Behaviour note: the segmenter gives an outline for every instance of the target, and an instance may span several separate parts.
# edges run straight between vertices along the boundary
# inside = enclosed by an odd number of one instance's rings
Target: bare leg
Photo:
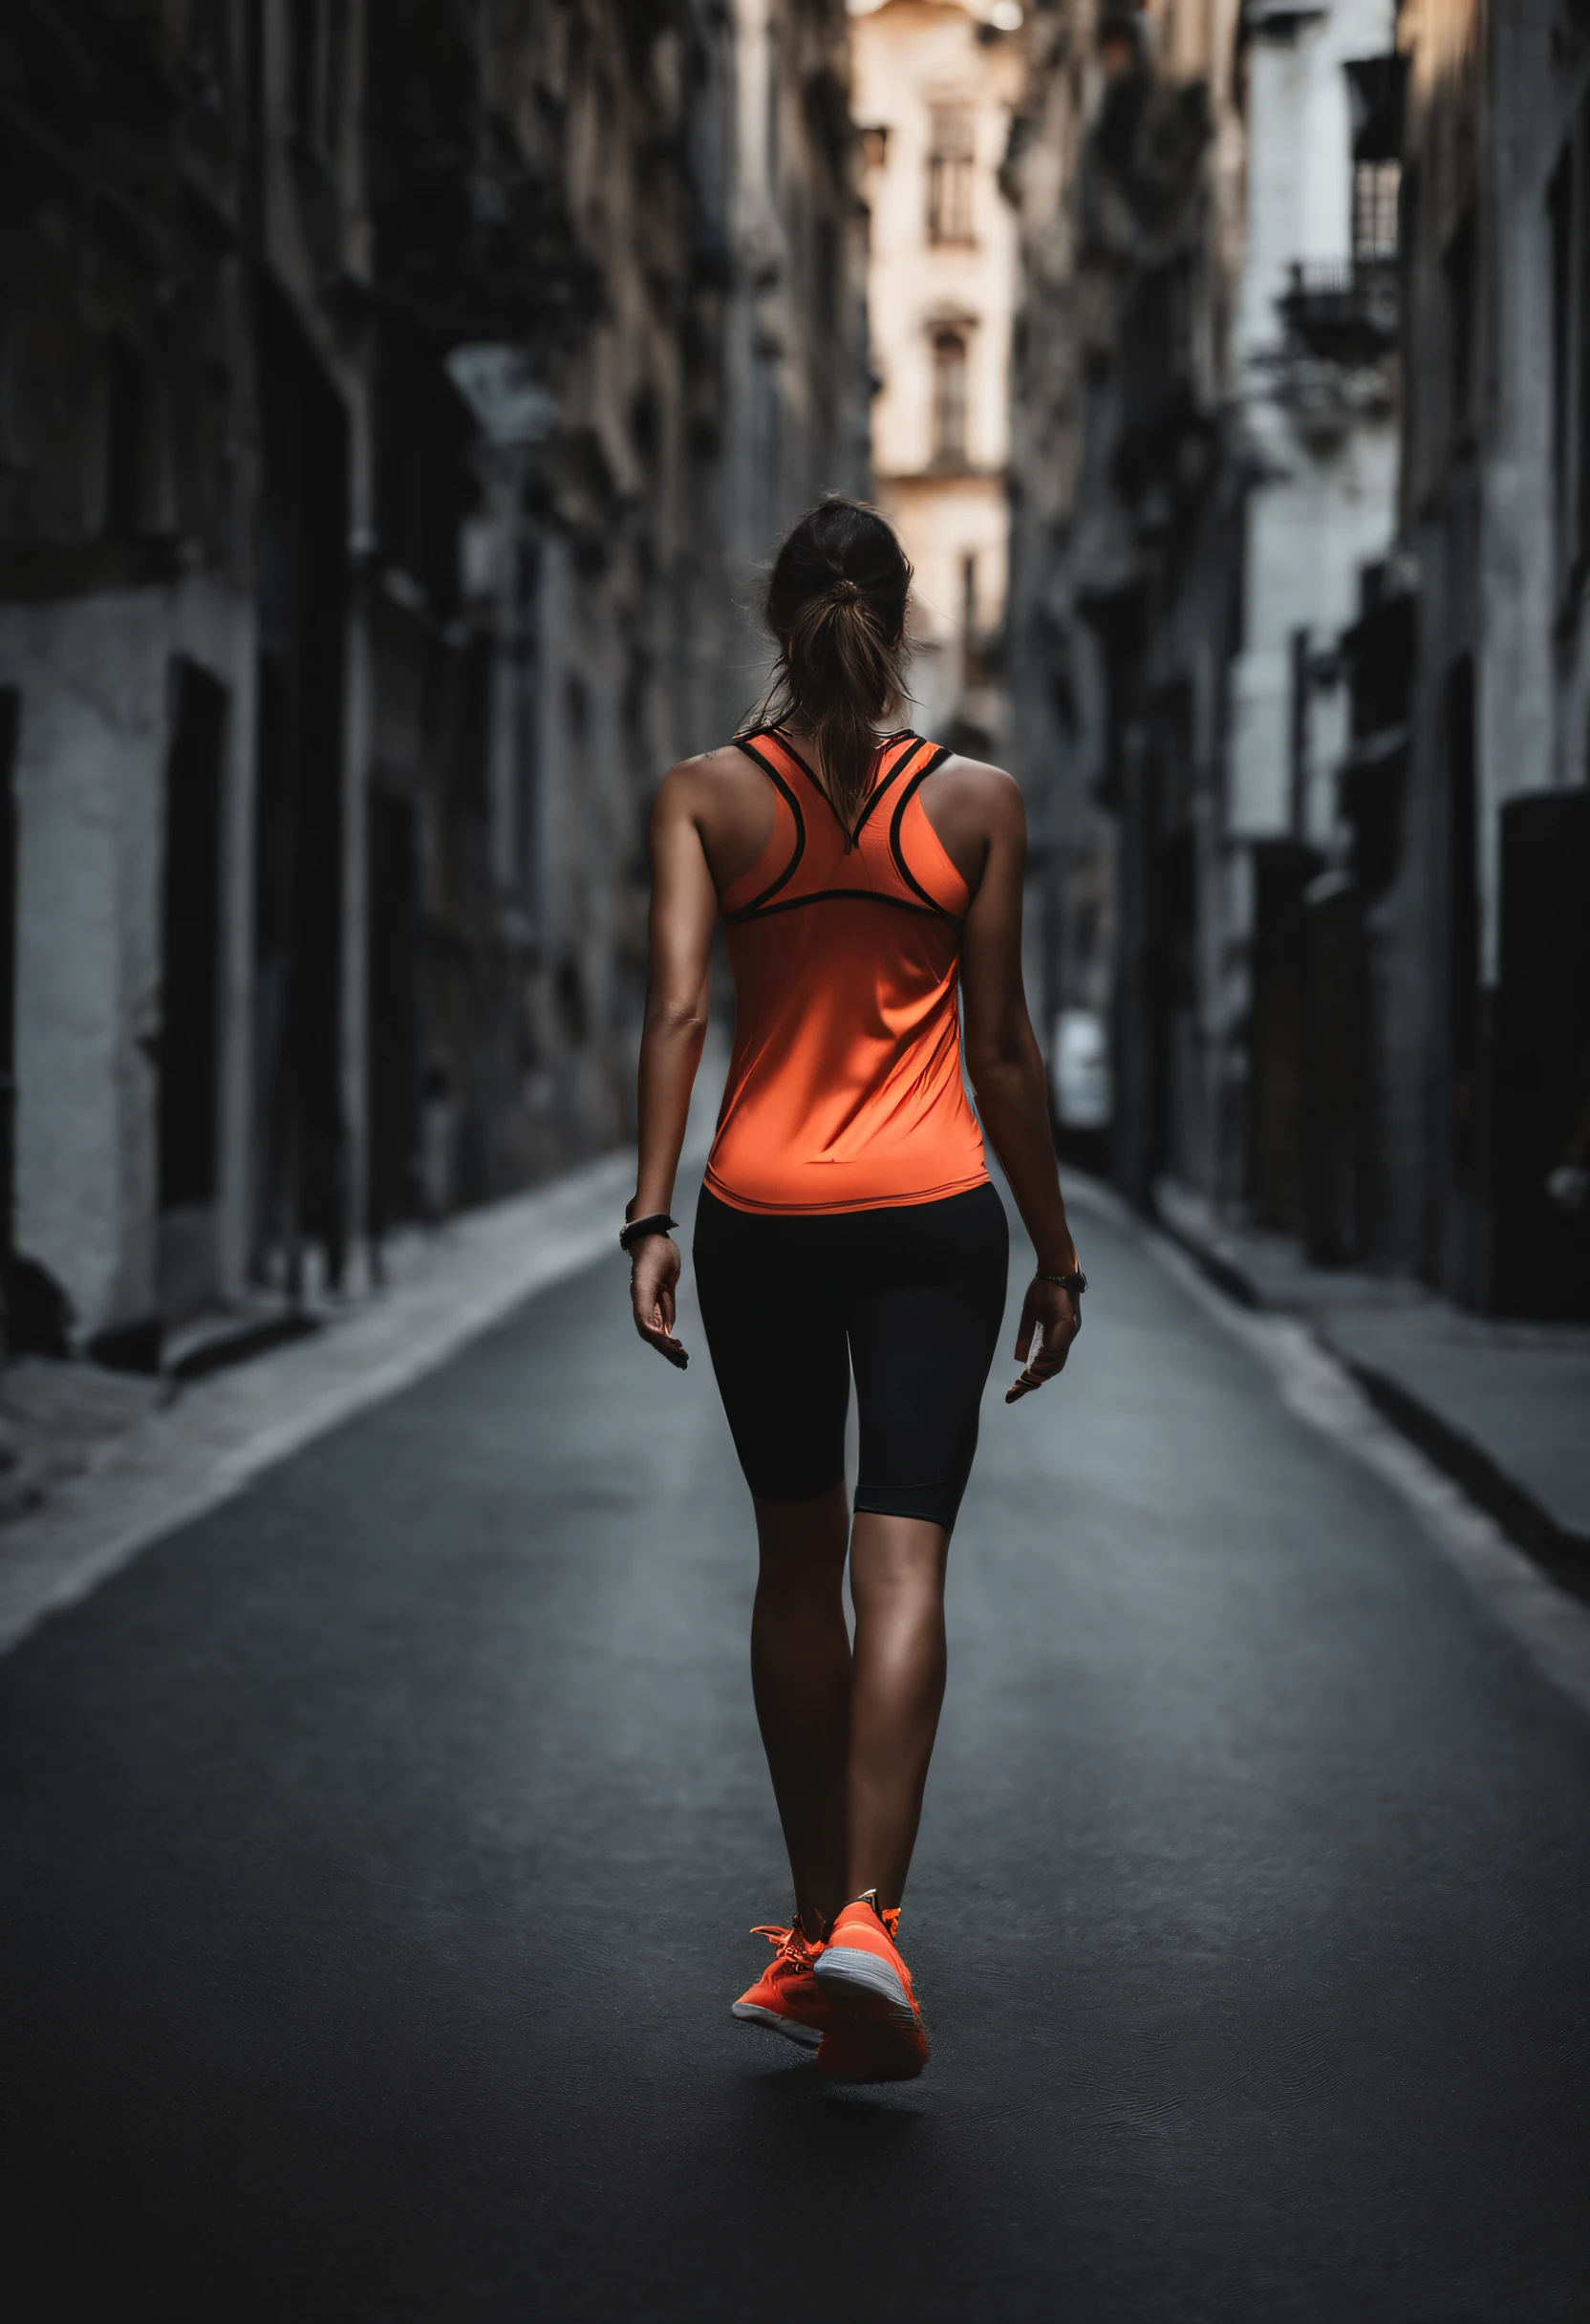
[[[761,1564],[752,1623],[751,1655],[754,1700],[791,1867],[798,1914],[807,1935],[819,1936],[846,1900],[846,1822],[851,1658],[842,1593],[849,1514],[844,1484],[814,1499],[789,1504],[756,1502]]]
[[[925,1520],[858,1512],[851,1538],[850,1573],[856,1625],[850,1712],[847,1901],[874,1886],[882,1907],[899,1904],[912,1856],[944,1690],[947,1663],[943,1598],[949,1537],[944,1528]]]

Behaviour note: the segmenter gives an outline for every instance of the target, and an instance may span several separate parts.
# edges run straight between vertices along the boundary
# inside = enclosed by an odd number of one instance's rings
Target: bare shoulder
[[[755,864],[771,837],[776,814],[771,787],[743,752],[733,742],[678,762],[661,780],[653,811],[652,828],[655,846],[691,831],[704,853],[720,893]]]
[[[733,797],[738,790],[756,787],[748,762],[735,744],[730,743],[686,758],[675,764],[662,778],[655,796],[655,813],[665,818],[677,815],[692,819]]]
[[[1021,789],[1012,777],[997,765],[952,753],[926,777],[919,793],[922,807],[935,833],[974,894],[980,891],[986,870],[993,858],[1019,863],[1024,853],[1025,821]]]
[[[975,859],[976,847],[1025,841],[1025,808],[1020,785],[1010,774],[999,766],[954,753],[936,767],[922,785],[922,804],[935,830],[964,870]]]
[[[991,763],[980,762],[954,753],[937,767],[928,781],[937,796],[981,809],[1000,828],[1009,825],[1021,826],[1024,821],[1024,806],[1020,785],[1008,771]]]

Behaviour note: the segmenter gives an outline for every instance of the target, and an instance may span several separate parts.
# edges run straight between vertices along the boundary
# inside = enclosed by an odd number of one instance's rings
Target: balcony
[[[1293,344],[1303,352],[1327,361],[1359,366],[1375,362],[1396,343],[1399,320],[1398,277],[1394,256],[1346,262],[1295,263],[1289,269],[1289,286],[1278,303]]]

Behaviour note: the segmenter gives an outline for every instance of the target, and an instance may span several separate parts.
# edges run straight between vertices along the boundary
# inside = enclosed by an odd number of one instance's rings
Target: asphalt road
[[[1086,1328],[1063,1386],[1007,1412],[998,1370],[953,1560],[952,1687],[903,1931],[936,2044],[921,2083],[876,2093],[827,2091],[794,2051],[727,2014],[766,1948],[744,1929],[788,1909],[745,1677],[749,1518],[704,1358],[677,1378],[632,1339],[616,1261],[548,1293],[427,1382],[320,1443],[137,1563],[0,1663],[0,2067],[7,2313],[249,2319],[996,2318],[1542,2324],[1590,2314],[1590,1723],[1540,1680],[1378,1482],[1284,1410],[1266,1376],[1128,1235],[1088,1220]]]

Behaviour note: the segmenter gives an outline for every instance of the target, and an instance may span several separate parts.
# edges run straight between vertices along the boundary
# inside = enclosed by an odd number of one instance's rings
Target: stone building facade
[[[1590,11],[1573,0],[1520,0],[1503,10],[1465,0],[1405,0],[1397,33],[1404,62],[1405,406],[1401,504],[1413,651],[1402,694],[1409,746],[1399,810],[1403,837],[1381,940],[1385,1003],[1372,1029],[1389,1114],[1383,1165],[1385,1249],[1467,1302],[1513,1313],[1590,1315]]]
[[[1590,430],[1590,13],[1572,0],[1485,10],[1471,0],[1336,0],[1304,10],[1268,0],[1206,12],[1074,4],[1031,11],[1025,94],[1004,175],[1021,226],[1023,296],[1016,330],[1011,670],[1019,764],[1049,805],[1049,1001],[1063,1014],[1109,1008],[1115,1085],[1108,1158],[1137,1200],[1171,1174],[1223,1208],[1301,1238],[1316,1260],[1416,1272],[1465,1303],[1528,1316],[1590,1315],[1590,674],[1584,612]]]
[[[870,226],[869,306],[876,393],[872,413],[872,463],[880,504],[896,525],[913,565],[913,718],[923,730],[985,758],[1003,749],[1006,721],[999,664],[1008,555],[1007,486],[1010,337],[1016,284],[1016,225],[1000,195],[999,177],[1021,79],[1020,11],[989,0],[850,0],[855,86]]]
[[[10,1117],[0,1151],[11,1336],[149,1363],[190,1318],[355,1280],[393,1225],[520,1185],[624,1134],[642,974],[644,808],[660,767],[733,726],[762,676],[746,610],[781,527],[822,488],[866,486],[865,290],[843,0],[493,0],[20,1],[0,26],[5,197],[0,231],[0,1034]]]
[[[1392,0],[1338,0],[1315,13],[1249,8],[1242,54],[1247,194],[1231,358],[1244,488],[1237,635],[1229,673],[1229,740],[1220,820],[1225,889],[1215,917],[1227,954],[1224,998],[1206,1017],[1211,1090],[1232,1095],[1184,1176],[1221,1201],[1240,1200],[1256,1222],[1304,1237],[1321,1259],[1362,1259],[1369,1246],[1368,1120],[1361,1062],[1366,867],[1348,814],[1354,796],[1343,776],[1350,726],[1345,647],[1362,613],[1388,586],[1396,524],[1399,177]]]
[[[1225,1003],[1218,923],[1226,867],[1219,838],[1230,660],[1237,645],[1242,474],[1232,454],[1229,352],[1238,259],[1241,139],[1235,89],[1236,0],[1196,12],[1073,3],[1033,9],[1024,29],[1026,77],[1003,176],[1020,225],[1022,288],[1015,326],[1009,666],[1016,766],[1029,794],[1043,888],[1044,1001],[1059,1121],[1145,1201],[1160,1170],[1194,1168],[1222,1103],[1207,1050],[1208,1019]]]

